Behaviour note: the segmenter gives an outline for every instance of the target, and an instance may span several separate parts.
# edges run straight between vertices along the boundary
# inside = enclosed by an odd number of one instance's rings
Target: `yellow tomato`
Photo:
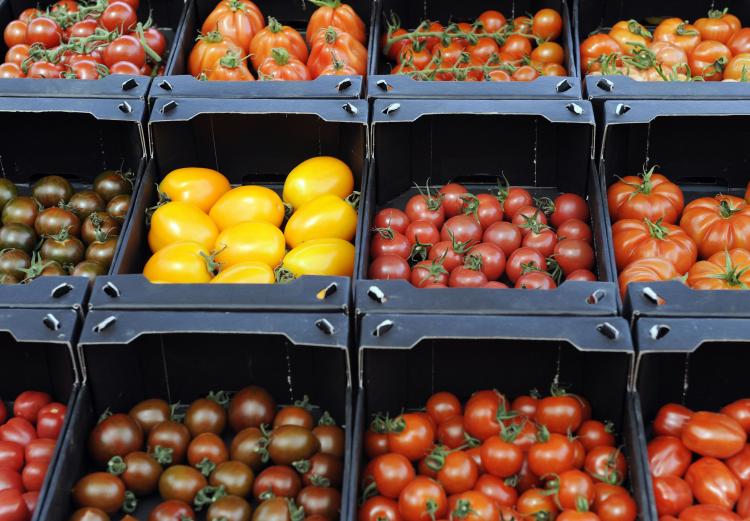
[[[197,206],[185,202],[173,201],[160,206],[152,215],[148,238],[149,246],[154,253],[173,243],[187,241],[197,242],[207,248],[212,248],[219,233],[218,229],[214,221]]]
[[[288,252],[284,258],[282,265],[284,269],[290,272],[296,277],[307,275],[351,276],[353,271],[355,252],[354,246],[347,241],[341,239],[334,238],[330,239],[316,239],[305,242]]]
[[[223,284],[230,283],[261,284],[271,284],[275,282],[274,271],[265,263],[252,261],[239,263],[221,271],[218,275],[211,280],[211,283],[219,283]]]
[[[144,276],[151,282],[164,283],[208,283],[212,278],[212,264],[207,249],[202,245],[195,242],[177,242],[169,245],[155,253],[147,262],[143,271]]]
[[[208,168],[188,167],[174,170],[165,176],[159,185],[159,191],[164,194],[172,201],[180,201],[194,204],[207,213],[215,202],[225,193],[232,189],[226,177],[217,171]]]
[[[306,241],[324,238],[337,238],[350,241],[355,237],[357,218],[357,213],[352,206],[337,195],[328,194],[317,198],[303,205],[295,211],[287,223],[284,232],[287,244],[293,248]]]
[[[262,262],[272,268],[278,265],[283,259],[285,252],[285,241],[284,234],[274,225],[263,222],[250,222],[237,224],[221,232],[215,242],[214,251],[218,252],[215,259],[224,268],[240,263],[251,261]]]
[[[284,218],[285,210],[283,203],[277,194],[270,189],[260,186],[242,186],[233,189],[224,194],[214,205],[209,212],[210,217],[214,220],[220,230],[224,230],[234,225],[245,222],[267,222],[279,228]]]
[[[354,179],[351,169],[342,161],[336,158],[328,156],[310,158],[296,166],[288,175],[283,188],[283,199],[295,209],[323,195],[333,194],[345,199],[354,190]]]

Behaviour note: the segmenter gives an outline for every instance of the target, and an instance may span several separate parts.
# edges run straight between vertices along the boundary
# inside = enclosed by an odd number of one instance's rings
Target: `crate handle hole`
[[[161,113],[164,114],[177,108],[178,104],[175,100],[171,100],[164,104],[160,110]]]
[[[336,84],[336,90],[340,92],[345,90],[352,86],[352,80],[348,77]]]
[[[662,324],[658,324],[651,327],[649,331],[649,334],[652,340],[659,340],[665,337],[672,329],[667,325]]]
[[[382,112],[382,113],[388,115],[392,114],[399,110],[401,105],[399,104],[401,103],[393,103],[384,108]]]
[[[567,91],[573,88],[572,84],[566,79],[563,79],[563,80],[556,84],[555,88],[557,93],[562,93]]]
[[[171,92],[173,89],[172,85],[167,80],[163,80],[159,83],[159,87],[164,90],[169,91]]]
[[[118,287],[111,282],[107,282],[102,288],[102,291],[109,296],[113,298],[117,298],[120,297],[121,293]]]
[[[133,109],[129,103],[123,101],[123,102],[118,105],[118,108],[121,112],[126,113],[132,113]]]
[[[46,314],[42,321],[45,326],[52,331],[56,331],[60,329],[60,321],[52,314]]]
[[[109,316],[97,324],[91,330],[96,333],[100,333],[111,326],[116,322],[116,316]]]
[[[323,300],[335,293],[337,290],[337,283],[331,283],[326,287],[319,291],[315,297],[319,300]]]
[[[324,334],[331,335],[335,333],[335,329],[333,325],[326,319],[320,319],[314,323]]]
[[[384,91],[388,91],[392,89],[391,85],[385,80],[381,79],[376,82],[377,87]]]
[[[73,290],[73,286],[67,283],[63,283],[52,289],[51,294],[51,298],[60,298],[68,293]]]
[[[349,102],[348,102],[342,106],[342,109],[348,113],[354,115],[358,114],[359,110],[356,106]]]
[[[133,78],[129,78],[121,84],[121,87],[123,91],[127,91],[132,89],[138,86],[138,82]]]
[[[605,322],[596,326],[597,331],[603,335],[611,340],[616,340],[619,338],[620,334],[619,330],[609,322]]]
[[[596,289],[586,300],[587,303],[592,305],[597,304],[606,296],[606,292],[602,289]]]
[[[581,106],[576,103],[569,103],[566,107],[569,111],[576,115],[580,115],[584,114],[584,110]]]
[[[381,304],[386,302],[387,300],[385,293],[378,287],[373,285],[369,287],[367,291],[367,295],[373,300]]]
[[[619,103],[615,108],[615,114],[619,116],[621,116],[625,114],[631,110],[631,106],[621,103]]]
[[[644,298],[650,302],[655,305],[662,305],[667,302],[660,296],[650,287],[645,287],[642,291]]]
[[[613,82],[608,79],[604,78],[601,78],[597,83],[597,87],[607,92],[611,92],[613,91],[615,86]]]
[[[377,325],[375,329],[372,334],[377,337],[383,336],[386,333],[392,329],[394,325],[393,321],[389,320],[385,320]]]

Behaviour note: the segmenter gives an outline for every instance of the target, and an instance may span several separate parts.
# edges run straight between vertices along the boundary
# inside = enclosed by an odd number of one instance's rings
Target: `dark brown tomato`
[[[30,255],[36,246],[38,239],[34,230],[30,227],[24,224],[16,223],[11,223],[3,226],[0,230],[0,250],[11,249],[19,249],[24,251]]]
[[[88,260],[97,262],[107,269],[110,267],[113,260],[118,240],[117,236],[116,237],[108,238],[103,241],[95,241],[89,244],[85,252],[85,259]]]
[[[13,182],[8,179],[3,177],[4,178],[0,178],[0,211],[4,208],[5,204],[18,195],[18,191],[16,186]]]
[[[175,521],[192,520],[196,519],[195,513],[189,504],[182,501],[174,500],[169,500],[161,503],[154,508],[149,515],[148,521]]]
[[[76,265],[70,273],[73,276],[82,276],[88,278],[93,281],[96,277],[106,275],[108,268],[98,262],[90,260],[83,260]]]
[[[143,432],[138,424],[129,416],[125,414],[115,414],[104,419],[98,423],[90,434],[88,443],[89,452],[93,459],[104,467],[112,457],[117,456],[123,457],[129,453],[141,450],[144,440]]]
[[[272,466],[263,470],[256,478],[252,488],[253,495],[257,501],[262,494],[270,491],[276,496],[280,497],[293,498],[298,494],[302,486],[301,480],[298,474],[292,468],[285,466]]]
[[[309,410],[302,406],[287,406],[289,407],[284,407],[277,413],[273,423],[273,429],[286,425],[294,425],[306,428],[307,429],[312,430],[314,423],[313,417]]]
[[[7,202],[2,211],[2,221],[3,225],[11,223],[17,223],[24,224],[33,228],[37,216],[40,210],[40,205],[35,199],[25,196],[18,196]]]
[[[343,428],[333,424],[320,424],[312,430],[313,435],[317,438],[320,444],[320,453],[334,456],[338,458],[343,458],[345,449],[345,434]]]
[[[31,260],[29,256],[25,251],[18,249],[8,249],[0,252],[0,274],[8,275],[23,280],[25,277],[24,269],[28,269],[31,263]]]
[[[218,465],[210,477],[209,484],[215,487],[224,486],[228,494],[243,497],[248,496],[252,490],[253,482],[255,477],[252,469],[243,463],[236,461],[228,461]]]
[[[573,218],[565,221],[558,227],[556,231],[559,240],[568,239],[575,239],[582,240],[590,244],[592,243],[592,232],[590,226],[586,223],[578,219]]]
[[[208,398],[203,398],[197,400],[192,403],[186,412],[184,422],[193,437],[203,433],[211,433],[219,435],[222,433],[226,425],[226,411],[221,405],[212,399]]]
[[[268,453],[270,458],[275,464],[284,465],[288,465],[296,461],[308,459],[318,451],[320,447],[320,443],[310,430],[294,425],[286,425],[276,429],[271,433],[270,440],[268,447]]]
[[[159,399],[148,399],[138,403],[130,410],[129,415],[132,418],[140,425],[144,433],[148,435],[155,426],[170,419],[171,410],[169,405],[166,401]]]
[[[250,386],[241,390],[234,395],[230,403],[228,413],[230,426],[236,433],[248,427],[258,427],[263,424],[269,425],[272,424],[276,411],[276,403],[272,396],[263,388],[256,386]]]
[[[92,190],[85,190],[74,194],[73,194],[68,203],[68,207],[82,220],[89,216],[92,212],[105,210],[105,203],[102,197],[96,192]]]
[[[166,500],[175,499],[191,504],[197,493],[202,489],[207,486],[207,482],[204,476],[197,470],[191,467],[183,465],[176,465],[166,469],[162,474],[159,480],[159,492],[162,498]]]
[[[62,266],[71,265],[75,265],[84,260],[85,248],[82,242],[76,237],[70,236],[68,232],[63,231],[54,236],[50,236],[43,240],[39,252],[43,260],[51,260],[59,262]]]
[[[114,237],[120,234],[121,223],[105,212],[97,211],[99,212],[92,212],[83,222],[81,230],[81,237],[86,244],[90,244],[102,237]]]
[[[256,448],[259,448],[264,437],[262,432],[257,427],[248,427],[236,434],[232,441],[230,448],[230,459],[242,462],[251,467],[254,471],[258,471],[263,466],[261,454]]]
[[[116,457],[110,460],[108,467],[110,472],[120,477],[126,488],[137,496],[146,496],[152,494],[157,490],[160,477],[163,471],[162,466],[150,455],[141,451],[135,451],[125,456],[124,458]]]
[[[47,176],[38,180],[31,188],[31,196],[46,208],[58,205],[60,202],[67,203],[74,193],[73,189],[69,181],[62,177],[58,176]]]
[[[250,521],[252,510],[250,505],[244,498],[234,495],[229,495],[223,497],[212,503],[207,512],[207,520],[240,521]]]
[[[286,498],[276,497],[262,502],[257,508],[253,514],[252,521],[292,521],[292,514],[289,508],[294,504]]]
[[[39,236],[48,235],[55,235],[66,229],[71,235],[75,236],[80,233],[81,225],[80,219],[71,211],[58,207],[49,207],[41,211],[37,216],[34,226],[36,232]]]
[[[154,453],[157,447],[165,449],[171,450],[171,461],[164,463],[171,464],[179,464],[184,462],[190,440],[190,433],[186,426],[180,423],[172,421],[167,421],[158,424],[152,428],[147,437],[147,445],[150,453]]]
[[[229,454],[223,440],[216,434],[209,432],[204,432],[193,438],[188,447],[187,456],[188,463],[193,467],[197,467],[207,475],[212,471],[214,466],[221,464],[229,459]],[[206,460],[213,464],[206,469],[203,468]]]
[[[93,189],[107,202],[111,201],[115,196],[123,194],[131,194],[133,188],[132,183],[121,171],[107,170],[98,175],[94,180],[93,185]]]
[[[293,465],[298,472],[302,473],[302,480],[304,485],[308,486],[316,484],[317,480],[316,477],[326,479],[332,487],[341,488],[343,473],[343,467],[341,459],[328,454],[318,453],[313,456],[310,460],[306,460],[302,462],[295,462]]]
[[[106,210],[109,215],[116,219],[124,219],[129,209],[131,201],[131,194],[122,194],[114,197],[107,203]]]
[[[331,520],[337,519],[341,505],[341,495],[339,491],[333,488],[329,488],[312,486],[309,486],[302,489],[297,496],[297,504],[304,509],[305,515],[321,515]]]
[[[515,250],[521,247],[523,237],[519,228],[512,223],[503,221],[491,224],[484,232],[482,240],[483,242],[495,244],[503,251],[506,257],[510,256]]]
[[[87,475],[80,479],[73,488],[72,494],[74,502],[80,507],[90,507],[97,508],[109,514],[119,511],[123,504],[125,497],[125,487],[122,481],[118,478],[106,472],[96,472]]]
[[[107,513],[100,509],[91,507],[86,507],[76,510],[70,517],[69,521],[110,521],[110,517]]]

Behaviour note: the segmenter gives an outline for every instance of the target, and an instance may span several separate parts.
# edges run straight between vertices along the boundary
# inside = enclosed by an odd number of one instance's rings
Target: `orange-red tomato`
[[[694,289],[715,290],[741,290],[750,289],[750,251],[738,248],[729,251],[717,252],[707,260],[696,263],[688,272],[687,285]]]
[[[686,481],[690,487],[696,500],[702,504],[709,504],[723,507],[731,511],[739,498],[741,491],[741,485],[739,480],[724,463],[714,458],[706,457],[698,460],[689,467],[685,477]]]
[[[750,249],[750,207],[742,198],[721,194],[714,197],[702,197],[691,202],[686,206],[679,224],[697,244],[700,256],[707,259],[716,253],[737,248]]]
[[[320,7],[311,16],[307,27],[306,34],[307,42],[311,44],[320,31],[329,27],[334,27],[349,34],[362,44],[366,44],[366,28],[364,23],[353,8],[349,5],[344,3],[340,0],[319,0],[314,3]]]
[[[242,56],[243,50],[230,40],[217,32],[211,32],[201,36],[191,51],[188,61],[188,72],[193,76],[198,77],[205,70],[211,70],[215,68],[219,61],[230,51]]]
[[[707,81],[720,81],[723,77],[723,69],[732,57],[732,53],[728,47],[722,43],[713,41],[703,41],[698,44],[689,55],[689,64],[692,75],[704,78]]]
[[[735,455],[741,451],[747,440],[747,435],[741,425],[734,419],[723,414],[707,412],[696,412],[684,426],[681,437],[683,443],[690,450],[702,456],[717,458],[727,458]]]
[[[694,23],[695,27],[700,33],[702,40],[706,41],[708,40],[726,44],[735,31],[728,21],[722,17],[716,16],[711,16],[715,13],[711,12],[708,17],[704,17],[697,19]],[[721,14],[720,11],[715,14]]]
[[[229,50],[225,56],[218,60],[212,69],[206,69],[204,72],[206,79],[210,81],[253,81],[255,79],[242,58],[236,52]]]
[[[734,56],[728,63],[724,69],[723,75],[725,80],[732,80],[746,82],[750,82],[750,53],[743,53]]]
[[[671,262],[680,274],[686,273],[697,260],[698,249],[694,241],[679,226],[658,222],[653,222],[646,218],[642,220],[632,219],[621,219],[612,226],[613,242],[617,267],[619,271],[636,260],[644,258],[660,258]]]
[[[746,53],[750,53],[750,27],[746,27],[738,30],[729,41],[727,45],[734,55]]]
[[[265,24],[265,20],[259,8],[251,0],[221,0],[204,22],[201,31],[202,35],[215,31],[230,39],[246,53],[250,50],[250,44],[255,34],[262,30]]]
[[[604,34],[594,34],[585,39],[580,46],[581,64],[585,72],[590,72],[593,66],[597,60],[604,56],[613,55],[618,55],[623,52],[618,42],[608,35]]]
[[[696,27],[691,25],[679,18],[669,18],[662,21],[657,27],[654,32],[654,41],[666,41],[674,44],[682,48],[686,53],[690,54],[701,41],[701,37],[700,33]]]
[[[673,280],[679,278],[680,274],[671,262],[658,258],[643,258],[633,262],[620,272],[618,280],[621,295],[625,295],[627,291],[627,287],[630,283],[639,282],[652,282]]]
[[[367,55],[367,49],[351,35],[333,27],[330,27],[316,36],[311,45],[311,51],[307,65],[313,78],[320,76],[321,72],[332,64],[336,59],[350,66],[361,75],[366,75]]]
[[[274,17],[269,17],[267,26],[255,34],[250,43],[249,50],[251,61],[256,71],[265,59],[271,56],[274,49],[283,48],[292,56],[297,58],[300,62],[306,62],[308,57],[308,51],[306,42],[296,30],[289,26],[282,25]]]
[[[626,176],[610,186],[607,194],[609,211],[613,222],[626,218],[639,219],[649,218],[653,223],[660,219],[665,223],[670,224],[676,223],[684,207],[684,199],[681,189],[664,176],[656,172],[652,169],[637,176]]]
[[[276,48],[271,51],[271,55],[264,60],[257,69],[258,74],[260,79],[265,80],[292,81],[305,81],[311,79],[309,71],[303,62],[295,57],[291,56],[286,48]]]

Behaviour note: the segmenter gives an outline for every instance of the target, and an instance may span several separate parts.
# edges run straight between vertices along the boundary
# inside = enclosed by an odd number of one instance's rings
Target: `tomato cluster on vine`
[[[540,10],[533,16],[522,16],[509,20],[499,11],[487,10],[471,23],[467,22],[443,24],[438,21],[425,20],[412,30],[403,29],[397,16],[392,14],[387,31],[381,38],[382,53],[395,63],[391,73],[426,81],[532,81],[541,76],[567,76],[567,71],[564,65],[565,50],[556,41],[562,33],[563,23],[561,15],[553,9],[545,8]]]
[[[338,0],[309,0],[319,8],[311,16],[304,36],[290,26],[283,25],[273,17],[268,17],[268,24],[256,4],[249,0],[222,0],[204,22],[198,41],[191,52],[188,63],[188,72],[199,79],[222,81],[254,81],[255,77],[247,65],[248,58],[259,80],[294,81],[313,80],[322,75],[365,75],[367,64],[367,34],[365,24],[352,7]]]
[[[37,507],[37,502],[63,426],[67,407],[63,403],[54,402],[48,393],[39,391],[24,391],[15,398],[12,409],[12,417],[8,418],[8,411],[4,403],[0,400],[0,502],[3,519],[11,519],[15,521],[30,521]]]
[[[534,199],[529,191],[520,187],[501,186],[498,193],[471,194],[462,184],[448,183],[433,194],[429,188],[410,198],[404,211],[396,208],[386,208],[378,212],[374,219],[374,232],[370,247],[371,262],[368,276],[372,279],[406,279],[419,288],[468,287],[543,289],[553,289],[563,280],[595,281],[596,277],[592,271],[594,260],[588,205],[581,196],[570,193],[561,194],[553,200],[548,198]]]
[[[725,10],[710,10],[706,17],[698,18],[693,25],[681,18],[672,17],[661,20],[652,32],[636,20],[620,20],[607,32],[599,32],[586,38],[580,45],[581,63],[585,73],[597,75],[604,74],[619,74],[641,81],[750,81],[750,28],[743,28],[739,18]]]
[[[560,521],[633,521],[638,513],[635,502],[623,484],[628,474],[627,460],[617,445],[613,425],[593,420],[590,403],[581,396],[567,393],[553,385],[551,395],[543,398],[534,392],[510,400],[496,389],[475,392],[464,404],[451,392],[438,392],[427,400],[424,412],[405,412],[394,418],[377,414],[365,435],[364,446],[369,461],[361,475],[362,498],[358,521],[421,521],[425,519],[440,521],[485,521],[533,519],[556,519]]]
[[[713,197],[700,197],[686,204],[684,195],[680,187],[653,168],[637,176],[627,176],[612,184],[608,190],[608,206],[612,223],[613,244],[619,276],[620,291],[624,295],[629,283],[680,280],[693,289],[712,290],[733,290],[750,289],[750,205],[750,190],[742,197],[720,194]]]
[[[659,410],[653,423],[654,438],[648,443],[648,457],[657,511],[660,521],[739,521],[750,518],[750,447],[747,443],[747,437],[750,432],[750,399],[744,398],[728,404],[717,413],[704,411],[695,412],[680,404],[671,403],[664,406]]]
[[[29,8],[23,11],[18,19],[12,21],[4,28],[4,41],[9,48],[5,56],[5,62],[0,67],[0,78],[55,78],[95,80],[111,74],[146,75],[154,76],[162,73],[167,42],[163,34],[153,26],[150,19],[145,23],[138,22],[137,11],[140,0],[96,0],[89,2],[70,0],[59,0],[47,9]]]
[[[345,432],[326,411],[315,421],[308,398],[292,405],[278,408],[273,396],[260,386],[249,386],[228,397],[225,392],[212,393],[193,402],[183,411],[161,399],[147,399],[135,405],[127,414],[106,412],[91,432],[88,442],[89,455],[97,470],[80,478],[72,492],[73,501],[79,508],[71,517],[72,521],[109,521],[111,515],[121,511],[131,513],[138,509],[138,500],[158,493],[162,500],[148,515],[148,521],[197,520],[196,512],[206,509],[206,519],[234,521],[265,521],[269,519],[292,521],[338,521],[341,502]]]

